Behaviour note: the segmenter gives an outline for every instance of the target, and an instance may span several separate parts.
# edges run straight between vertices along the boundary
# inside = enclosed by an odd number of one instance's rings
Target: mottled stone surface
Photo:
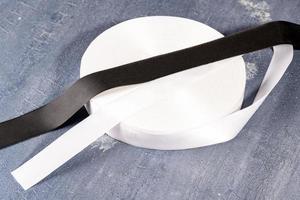
[[[160,151],[137,148],[106,137],[100,139],[46,179],[28,191],[23,191],[10,174],[11,171],[30,158],[67,130],[70,126],[7,148],[0,151],[0,199],[66,199],[161,199],[165,200],[200,199],[300,199],[300,77],[300,52],[295,52],[294,60],[282,80],[263,105],[237,137],[231,141],[217,145],[183,151]],[[244,28],[272,20],[288,20],[300,24],[300,2],[296,0],[268,0],[264,1],[254,0],[193,0],[189,1],[175,0],[170,1],[154,0],[114,0],[96,1],[80,0],[76,1],[40,0],[0,0],[0,121],[17,116],[47,103],[78,79],[81,56],[90,42],[101,32],[119,22],[140,16],[159,15],[169,15],[186,17],[200,21],[213,27],[225,34],[229,34]],[[269,49],[245,55],[248,72],[248,81],[245,104],[249,104],[255,91],[270,60],[271,54]]]

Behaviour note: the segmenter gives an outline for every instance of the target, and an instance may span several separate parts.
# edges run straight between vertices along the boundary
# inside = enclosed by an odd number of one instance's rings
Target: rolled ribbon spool
[[[115,62],[132,62],[146,55],[146,59],[117,67],[106,69],[113,66],[102,64],[103,70],[83,77],[77,82],[60,97],[41,108],[19,117],[0,124],[0,146],[4,147],[55,128],[67,119],[86,102],[99,93],[112,88],[151,81],[149,83],[120,88],[108,91],[90,101],[89,108],[92,114],[67,132],[43,150],[12,173],[24,189],[28,189],[82,150],[106,132],[118,139],[137,146],[159,149],[183,149],[203,146],[227,141],[235,137],[262,103],[282,76],[292,59],[293,53],[293,47],[298,50],[300,46],[298,25],[286,22],[274,22],[246,31],[222,38],[218,32],[202,24],[183,19],[166,17],[139,18],[114,27],[124,34],[129,30],[126,26],[137,26],[136,23],[147,28],[156,24],[163,29],[176,24],[173,20],[178,21],[177,26],[194,28],[189,34],[197,34],[197,25],[204,33],[198,37],[204,36],[199,41],[185,40],[175,37],[178,46],[164,44],[163,41],[172,43],[171,34],[160,41],[147,43],[151,45],[161,45],[165,47],[153,48],[148,48],[159,52],[147,51],[135,54],[138,47],[123,49],[123,54],[132,55],[137,57],[128,56],[128,60],[122,60],[122,56]],[[240,57],[229,58],[235,56],[275,45],[274,54],[267,72],[253,104],[238,111],[241,104],[245,80],[244,63]],[[92,69],[88,59],[93,53],[86,53],[83,58],[81,74],[88,74],[101,68]],[[87,52],[93,52],[93,45],[101,42],[101,37],[114,38],[113,34],[121,33],[112,28],[93,42]],[[192,114],[199,118],[182,121],[186,118],[160,111],[173,111],[176,110],[175,114]],[[172,129],[172,124],[165,123],[167,119],[185,123],[174,125],[177,130]],[[230,77],[229,69],[236,74],[227,80],[220,75],[225,73]],[[116,51],[106,38],[107,45],[105,49]],[[37,122],[35,126],[28,128],[28,124],[33,121]],[[228,99],[222,94],[232,94]],[[204,84],[209,84],[210,88],[206,89]],[[196,104],[192,100],[199,101],[200,106]],[[201,116],[201,111],[205,111],[205,116]],[[199,42],[197,45],[188,42]],[[219,95],[220,99],[212,98]],[[232,87],[238,91],[232,92]],[[156,29],[149,28],[150,32]],[[220,87],[224,88],[223,92]]]
[[[195,145],[182,141],[186,145],[178,147],[178,141],[167,145],[159,137],[168,135],[173,136],[177,133],[183,134],[187,131],[200,127],[211,121],[228,115],[240,109],[243,99],[246,80],[245,65],[242,57],[239,56],[225,60],[212,63],[166,76],[151,82],[152,86],[148,87],[141,101],[146,102],[149,96],[159,99],[151,105],[133,114],[106,133],[112,137],[135,146],[156,149],[186,149],[203,145]],[[83,56],[81,63],[80,77],[84,77],[95,72],[160,55],[190,47],[223,37],[221,33],[202,23],[185,18],[161,16],[152,16],[132,19],[116,25],[99,35],[89,46]],[[102,108],[108,107],[112,101],[122,101],[124,96],[140,86],[139,84],[111,89],[104,92],[91,99],[87,106],[88,112],[93,113]],[[155,141],[150,143],[148,137],[155,136]],[[125,106],[115,111],[120,114]]]

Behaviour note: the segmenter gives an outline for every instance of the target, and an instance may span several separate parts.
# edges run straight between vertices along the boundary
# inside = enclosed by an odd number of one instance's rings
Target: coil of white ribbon
[[[245,82],[245,66],[241,57],[236,57],[220,61],[164,77],[144,84],[114,89],[97,96],[91,100],[88,109],[92,114],[67,132],[31,159],[11,173],[24,189],[30,188],[89,145],[105,133],[117,139],[133,145],[148,148],[168,150],[194,148],[227,141],[235,137],[259,107],[281,78],[293,58],[293,47],[289,45],[274,46],[274,54],[266,74],[252,105],[240,110],[244,92]],[[95,71],[102,70],[122,64],[202,43],[222,37],[217,31],[201,23],[181,18],[171,17],[147,17],[127,21],[115,26],[102,34],[90,45],[82,60],[81,75],[86,75]],[[123,57],[118,55],[123,51],[127,52]],[[123,42],[124,46],[120,47],[115,45]]]

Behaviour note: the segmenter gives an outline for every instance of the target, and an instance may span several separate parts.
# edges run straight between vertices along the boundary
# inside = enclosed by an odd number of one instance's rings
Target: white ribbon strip
[[[33,186],[74,156],[80,152],[89,145],[119,123],[131,115],[139,111],[156,102],[162,100],[157,98],[157,95],[153,95],[153,93],[165,94],[170,92],[168,87],[162,87],[156,83],[162,80],[160,79],[138,86],[125,95],[124,95],[100,108],[95,112],[61,136],[31,159],[12,172],[12,174],[15,178],[25,190]],[[191,84],[196,80],[192,80],[184,84],[178,82],[172,86],[178,89]]]
[[[152,92],[163,93],[169,92],[153,84],[144,84],[138,87],[129,93],[106,105],[72,128],[43,150],[31,159],[11,173],[25,190],[36,184],[89,145],[98,138],[108,131],[116,138],[120,138],[124,141],[129,141],[131,144],[148,148],[165,149],[181,149],[195,147],[199,147],[227,141],[235,137],[263,102],[268,95],[278,82],[286,70],[292,59],[293,55],[293,47],[290,45],[280,45],[274,47],[274,54],[267,72],[257,94],[253,104],[243,109],[223,117],[214,120],[200,127],[197,127],[189,130],[164,134],[135,134],[133,130],[131,135],[122,136],[122,133],[118,131],[120,122],[135,113],[144,109],[153,104],[162,100],[153,97]],[[178,88],[182,85],[176,85]]]

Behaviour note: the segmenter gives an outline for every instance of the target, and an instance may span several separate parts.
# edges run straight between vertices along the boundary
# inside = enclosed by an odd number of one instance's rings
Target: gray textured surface
[[[300,199],[300,96],[300,52],[295,52],[294,60],[284,77],[268,99],[236,138],[227,143],[185,151],[159,151],[137,148],[113,140],[107,137],[99,140],[77,156],[45,180],[28,191],[23,191],[9,173],[39,151],[69,128],[67,127],[27,141],[0,151],[0,199],[157,199],[286,199]],[[0,0],[0,121],[22,114],[48,102],[79,77],[79,68],[81,56],[89,43],[101,32],[117,23],[134,17],[152,15],[169,15],[186,17],[203,22],[226,34],[231,33],[249,26],[262,23],[269,20],[287,20],[300,23],[300,2],[296,0],[283,1],[234,0],[220,0],[206,1],[202,0],[184,1],[180,0],[164,1],[154,0],[150,1],[134,0],[120,1],[116,0],[98,1],[86,1]],[[247,62],[248,76],[247,97],[251,100],[251,95],[255,90],[270,59],[271,51],[266,50],[244,56]]]

